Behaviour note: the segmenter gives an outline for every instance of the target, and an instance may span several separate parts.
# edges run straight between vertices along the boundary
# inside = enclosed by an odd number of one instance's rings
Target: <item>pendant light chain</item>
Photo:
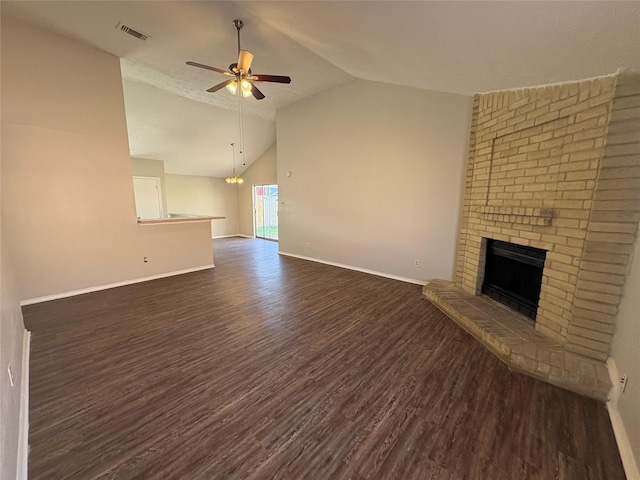
[[[235,143],[231,143],[232,149],[233,168],[233,177],[236,177],[235,164]]]

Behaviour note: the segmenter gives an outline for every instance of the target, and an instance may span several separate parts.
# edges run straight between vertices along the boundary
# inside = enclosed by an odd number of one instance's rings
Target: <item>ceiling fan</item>
[[[232,78],[224,81],[208,89],[207,92],[215,92],[225,87],[234,95],[240,90],[241,94],[245,97],[251,95],[258,100],[265,98],[265,95],[256,87],[255,82],[269,82],[290,84],[291,78],[287,76],[260,74],[253,74],[250,67],[254,56],[250,51],[240,49],[240,31],[244,25],[243,21],[239,19],[234,19],[233,24],[237,30],[238,52],[238,58],[237,62],[230,65],[228,70],[224,70],[214,67],[190,61],[185,62],[188,65],[205,69],[224,74]]]

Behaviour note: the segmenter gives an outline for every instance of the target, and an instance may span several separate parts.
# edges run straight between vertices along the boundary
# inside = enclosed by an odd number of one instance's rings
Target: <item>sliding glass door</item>
[[[256,185],[253,192],[255,219],[255,236],[259,238],[278,241],[278,185]]]

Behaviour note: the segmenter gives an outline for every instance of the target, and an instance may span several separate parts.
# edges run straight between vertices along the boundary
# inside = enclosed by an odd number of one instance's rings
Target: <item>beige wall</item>
[[[618,408],[635,460],[636,466],[640,468],[640,350],[639,346],[640,330],[640,242],[637,242],[633,261],[616,321],[616,328],[611,347],[611,356],[615,362],[619,375],[628,374],[627,387],[618,399]]]
[[[132,176],[153,177],[160,178],[162,202],[163,202],[163,211],[167,213],[167,205],[166,190],[165,177],[164,162],[161,160],[157,160],[142,158],[131,158]]]
[[[222,219],[211,221],[211,236],[216,237],[234,235],[238,234],[238,217],[237,186],[227,184],[223,178],[171,174],[166,174],[165,178],[167,189],[167,204],[169,212],[174,213],[220,216],[226,217]]]
[[[245,182],[237,187],[238,197],[239,225],[239,231],[241,235],[250,236],[254,236],[253,199],[252,190],[254,185],[277,184],[277,148],[275,143],[246,170],[241,174]]]
[[[2,203],[5,238],[14,260],[18,295],[21,300],[36,298],[212,264],[212,251],[208,224],[138,226],[136,219],[119,60],[114,56],[3,17],[2,23]],[[149,263],[143,263],[143,256],[149,257]]]
[[[420,281],[436,278],[452,279],[462,184],[469,130],[472,98],[359,80],[301,101],[278,111],[277,116],[280,246],[280,251]],[[420,267],[414,266],[414,259],[420,260]]]

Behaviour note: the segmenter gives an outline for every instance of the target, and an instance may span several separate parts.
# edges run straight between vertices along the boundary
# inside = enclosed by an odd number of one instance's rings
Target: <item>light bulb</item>
[[[251,91],[252,87],[251,83],[245,79],[242,79],[241,83],[240,84],[243,96],[243,97],[247,97],[251,95]]]
[[[232,82],[227,84],[226,87],[229,92],[234,95],[235,95],[238,87],[236,80]]]
[[[237,177],[237,179],[236,179],[238,184],[242,184],[244,181],[245,180],[241,177]]]
[[[230,183],[228,184],[232,183],[232,178],[230,177],[228,177],[225,179],[226,183]]]

